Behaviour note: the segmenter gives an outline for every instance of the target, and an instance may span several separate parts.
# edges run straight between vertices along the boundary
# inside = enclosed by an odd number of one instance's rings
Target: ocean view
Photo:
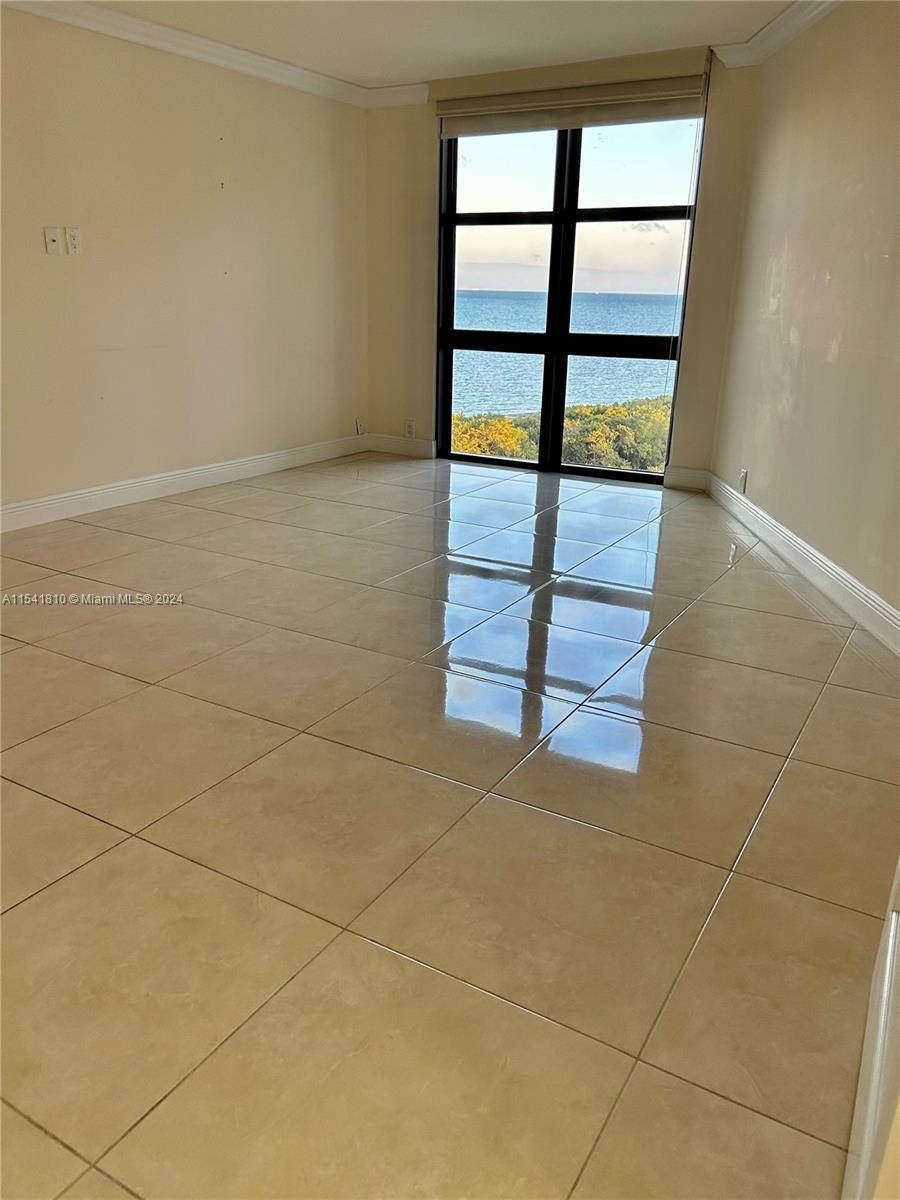
[[[453,411],[459,415],[494,414],[511,415],[538,412],[541,400],[543,359],[536,355],[456,350],[454,357]],[[672,396],[675,367],[674,361],[618,358],[571,357],[569,362],[568,405],[622,404],[637,399]],[[681,296],[668,294],[604,293],[576,292],[573,297],[571,328],[573,332],[670,335],[679,331]],[[541,332],[545,326],[547,293],[520,291],[457,290],[455,327],[465,329]]]

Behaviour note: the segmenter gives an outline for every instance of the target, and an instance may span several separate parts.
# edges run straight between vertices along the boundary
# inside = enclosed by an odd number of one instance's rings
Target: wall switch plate
[[[365,429],[364,424],[361,418],[357,417],[355,423],[356,434],[360,436],[365,434]]]
[[[746,491],[748,475],[748,468],[744,468],[740,470],[739,481],[739,489],[742,494],[747,492]]]
[[[404,436],[407,438],[415,438],[416,434],[416,428],[415,421],[411,419],[407,419],[405,423],[405,429]]]
[[[65,232],[67,251],[68,255],[80,255],[82,252],[82,245],[81,240],[80,227],[66,227]]]
[[[59,227],[49,227],[44,227],[44,231],[45,252],[49,255],[60,255],[62,251],[61,248],[61,232]]]

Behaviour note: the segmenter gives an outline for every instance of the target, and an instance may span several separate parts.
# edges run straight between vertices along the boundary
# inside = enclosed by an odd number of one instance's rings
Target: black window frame
[[[527,469],[660,483],[664,473],[562,463],[562,447],[569,355],[584,355],[614,358],[639,358],[674,361],[676,365],[666,455],[668,463],[674,417],[696,200],[689,204],[595,208],[578,208],[582,129],[557,132],[553,209],[546,211],[456,212],[458,138],[442,139],[440,159],[436,389],[436,436],[438,457],[459,461],[519,466]],[[576,233],[580,223],[596,222],[684,220],[688,222],[688,249],[678,330],[671,335],[613,334],[570,332]],[[454,326],[456,228],[474,225],[550,225],[551,231],[546,331],[522,332],[459,329]],[[527,353],[543,356],[542,413],[538,460],[523,460],[459,453],[451,449],[453,353],[457,350]]]

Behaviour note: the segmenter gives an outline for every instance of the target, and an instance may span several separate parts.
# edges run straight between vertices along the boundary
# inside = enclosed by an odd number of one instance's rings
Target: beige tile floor
[[[3,1196],[8,1200],[413,1200],[827,1200],[840,1194],[872,965],[899,843],[898,660],[710,498],[645,486],[364,454],[91,514],[3,536],[3,587],[9,596],[75,596],[77,603],[5,601],[2,654]]]

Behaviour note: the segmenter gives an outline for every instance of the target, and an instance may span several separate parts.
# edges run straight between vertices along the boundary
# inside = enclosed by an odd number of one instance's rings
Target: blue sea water
[[[456,350],[454,356],[453,410],[466,416],[481,413],[511,414],[538,411],[541,403],[543,360],[540,355]],[[621,403],[636,399],[673,394],[675,361],[570,356],[567,395],[567,405]],[[681,296],[665,294],[601,293],[577,293],[573,297],[571,324],[572,332],[677,335],[681,316]],[[542,332],[546,326],[546,293],[457,290],[455,324],[458,329]]]

